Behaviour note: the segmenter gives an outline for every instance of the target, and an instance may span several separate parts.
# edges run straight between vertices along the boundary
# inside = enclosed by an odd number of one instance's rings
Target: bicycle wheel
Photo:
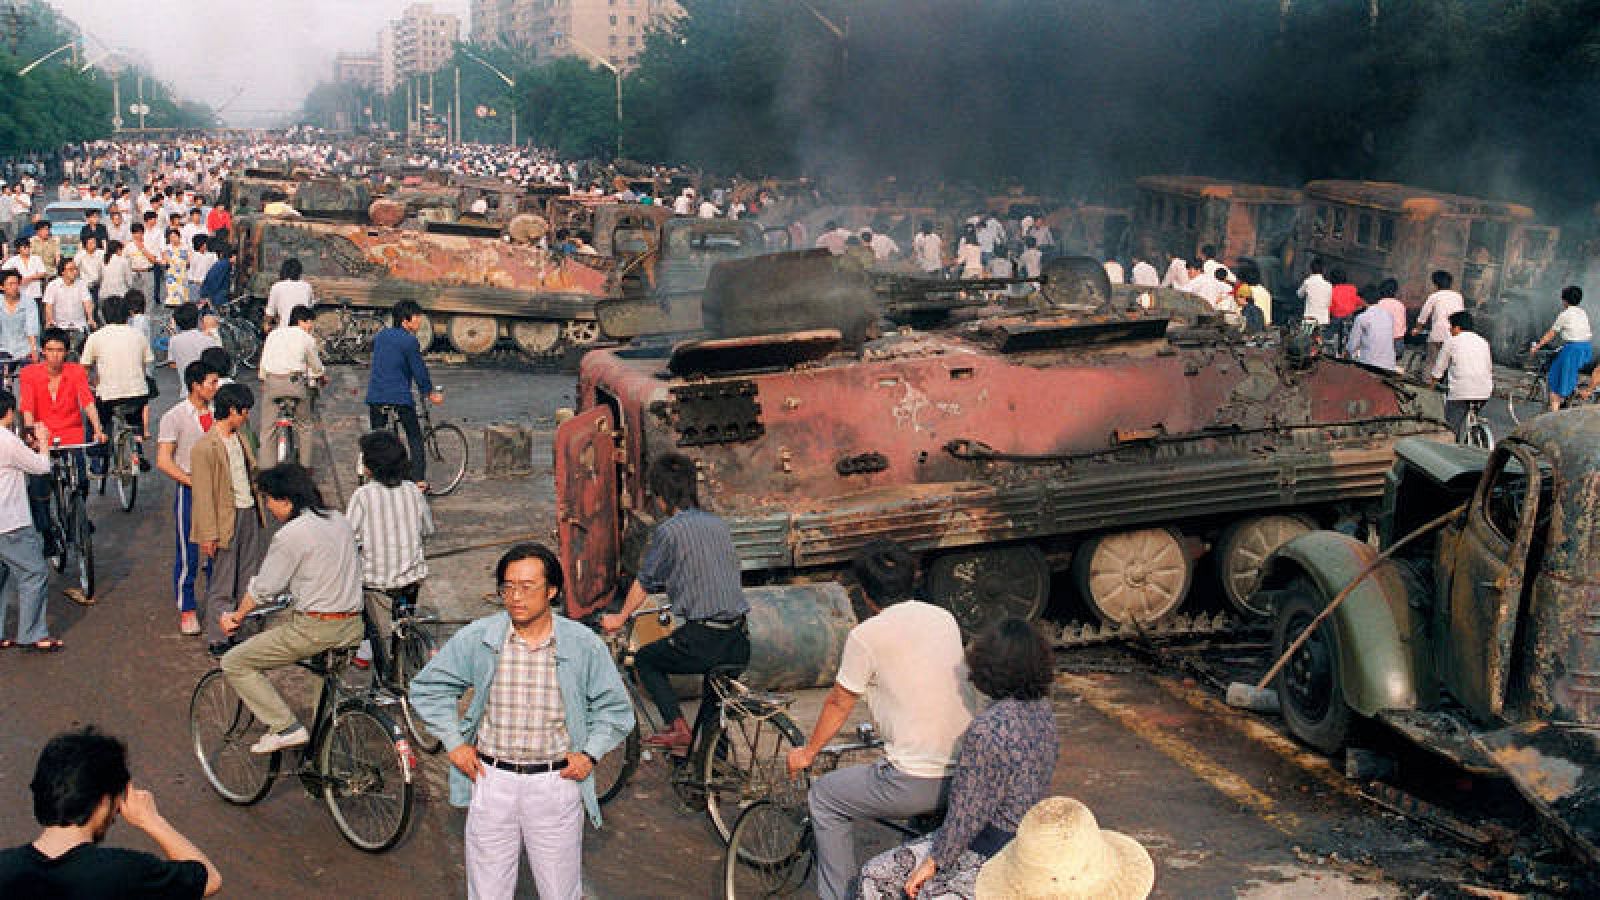
[[[114,468],[118,497],[121,508],[124,512],[130,512],[136,502],[138,489],[138,467],[134,460],[134,439],[131,432],[121,431],[118,436],[112,464]]]
[[[1524,374],[1523,380],[1507,394],[1507,405],[1509,416],[1514,424],[1518,425],[1547,409],[1547,396],[1543,377],[1533,373]]]
[[[463,479],[468,463],[468,443],[464,432],[452,423],[435,426],[424,433],[423,443],[429,471],[427,494],[431,496],[444,496],[454,492]]]
[[[723,896],[728,900],[739,900],[790,896],[803,888],[813,867],[815,856],[813,833],[803,810],[766,800],[751,804],[741,813],[732,830],[722,862]]]
[[[703,787],[707,812],[720,838],[727,842],[735,818],[743,808],[766,797],[789,782],[786,765],[788,750],[804,745],[804,734],[786,714],[779,710],[746,711],[734,704],[727,704],[721,722],[713,722],[699,747],[695,770]]]
[[[366,852],[380,852],[391,848],[405,832],[412,812],[414,791],[411,781],[412,762],[402,748],[403,737],[385,715],[361,700],[342,705],[317,747],[317,769],[322,778],[322,796],[341,834],[354,846]]]
[[[436,649],[432,638],[425,632],[410,626],[403,635],[392,642],[393,685],[398,695],[406,729],[415,747],[430,755],[438,753],[442,748],[442,741],[427,730],[420,717],[416,715],[409,698],[408,691],[410,681],[434,656]]]
[[[1480,420],[1469,422],[1464,430],[1463,443],[1469,446],[1488,451],[1494,448],[1494,440],[1492,432],[1487,424]]]
[[[77,546],[76,563],[77,582],[85,598],[93,598],[95,594],[95,563],[93,545],[93,529],[86,510],[86,498],[78,496],[75,491],[70,506],[72,511],[71,528],[75,536],[74,540]]]
[[[275,454],[273,464],[284,462],[298,462],[298,436],[292,423],[284,425],[273,424],[266,446]]]
[[[68,519],[64,508],[60,490],[57,486],[51,488],[47,526],[50,530],[54,541],[54,553],[47,553],[47,560],[57,573],[65,573],[70,559],[70,536],[67,526]]]
[[[597,761],[593,773],[597,801],[603,805],[617,796],[636,770],[641,757],[641,733],[637,723],[620,746],[614,748]]]
[[[190,708],[190,731],[192,747],[208,782],[225,801],[238,805],[251,805],[262,799],[269,791],[280,765],[280,754],[252,754],[249,749],[266,731],[227,682],[221,670],[217,668],[202,677],[192,694]]]

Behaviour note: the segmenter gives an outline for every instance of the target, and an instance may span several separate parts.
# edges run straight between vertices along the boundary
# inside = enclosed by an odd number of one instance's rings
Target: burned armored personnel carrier
[[[610,602],[631,571],[652,522],[642,487],[651,460],[670,450],[689,454],[701,467],[703,504],[729,521],[748,583],[835,578],[869,540],[893,538],[920,555],[928,593],[970,628],[1000,614],[1038,615],[1047,603],[1053,572],[1070,570],[1087,609],[1107,623],[1159,624],[1180,613],[1202,556],[1214,554],[1229,598],[1248,615],[1259,565],[1284,540],[1318,526],[1358,528],[1375,518],[1396,440],[1410,435],[1446,440],[1437,393],[1352,363],[1324,358],[1290,360],[1278,347],[1252,345],[1216,327],[1171,328],[1166,316],[1127,314],[1106,306],[991,316],[921,332],[884,325],[870,279],[820,251],[767,255],[717,266],[704,292],[706,339],[590,351],[581,362],[577,414],[558,428],[554,446],[561,553],[567,570],[569,615],[582,616]]]

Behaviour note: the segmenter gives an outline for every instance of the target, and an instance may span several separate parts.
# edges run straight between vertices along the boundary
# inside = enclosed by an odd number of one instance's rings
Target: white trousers
[[[475,782],[465,828],[465,857],[469,898],[476,900],[510,900],[516,892],[520,854],[525,846],[540,900],[581,900],[583,826],[584,814],[578,782],[563,778],[559,772],[530,775],[521,775],[484,765],[482,776]]]

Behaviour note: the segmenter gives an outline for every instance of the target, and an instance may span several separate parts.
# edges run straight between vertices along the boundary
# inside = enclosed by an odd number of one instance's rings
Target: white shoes
[[[262,736],[250,749],[253,754],[270,754],[289,748],[306,745],[309,741],[309,734],[303,726],[297,725],[292,729],[286,732],[269,733]]]

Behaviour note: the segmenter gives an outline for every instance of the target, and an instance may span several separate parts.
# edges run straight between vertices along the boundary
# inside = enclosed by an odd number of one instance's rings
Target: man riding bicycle
[[[287,666],[332,648],[356,646],[363,635],[361,567],[353,531],[342,513],[325,506],[320,493],[305,467],[286,462],[258,474],[255,483],[273,517],[283,525],[272,538],[266,556],[236,609],[218,617],[222,630],[231,637],[262,597],[270,600],[285,592],[293,595],[291,619],[226,651],[220,665],[231,687],[268,731],[250,748],[252,753],[267,754],[308,743],[310,736],[264,673]]]
[[[411,479],[426,490],[426,456],[421,427],[415,411],[412,384],[435,405],[443,403],[443,393],[432,384],[417,335],[422,322],[421,308],[413,301],[400,301],[391,310],[392,326],[381,331],[374,337],[368,388],[365,401],[369,408],[369,426],[376,431],[388,427],[383,407],[394,407],[404,429],[410,456]]]
[[[608,634],[618,631],[643,604],[648,593],[666,591],[673,609],[687,621],[671,634],[640,649],[634,660],[641,680],[669,728],[644,742],[685,755],[692,742],[692,734],[668,678],[669,674],[704,674],[719,666],[743,667],[749,662],[750,646],[745,619],[750,607],[742,591],[739,562],[726,522],[698,507],[695,462],[679,453],[668,453],[653,462],[647,474],[648,501],[663,520],[654,529],[637,577],[620,612],[601,617],[600,625]],[[712,714],[716,704],[701,702],[699,721]]]
[[[294,426],[302,437],[298,444],[298,460],[277,460],[274,442],[268,441],[262,446],[262,465],[269,467],[279,462],[297,462],[308,469],[311,465],[312,445],[308,439],[311,417],[310,392],[314,384],[325,381],[324,368],[317,351],[317,339],[313,333],[315,314],[311,307],[295,306],[289,317],[289,327],[274,328],[264,342],[258,367],[262,385],[263,399],[259,434],[269,435],[280,398],[292,398],[298,401],[294,415]]]
[[[1452,313],[1448,319],[1450,335],[1442,344],[1431,372],[1431,382],[1436,384],[1448,374],[1448,391],[1445,406],[1445,419],[1452,432],[1460,439],[1469,408],[1475,403],[1480,405],[1493,394],[1493,366],[1490,348],[1486,340],[1474,332],[1471,313],[1463,310]]]
[[[86,415],[90,423],[94,442],[103,444],[106,440],[85,369],[81,365],[67,361],[70,337],[63,329],[51,328],[44,331],[41,342],[43,361],[22,368],[18,378],[18,405],[27,427],[42,421],[61,444],[86,444],[83,420]],[[52,531],[47,528],[50,487],[50,476],[31,476],[28,481],[28,495],[34,523],[45,538],[47,557],[59,549],[50,546],[54,539]],[[78,475],[80,493],[87,494],[87,468],[84,454],[80,449],[70,453]]]

